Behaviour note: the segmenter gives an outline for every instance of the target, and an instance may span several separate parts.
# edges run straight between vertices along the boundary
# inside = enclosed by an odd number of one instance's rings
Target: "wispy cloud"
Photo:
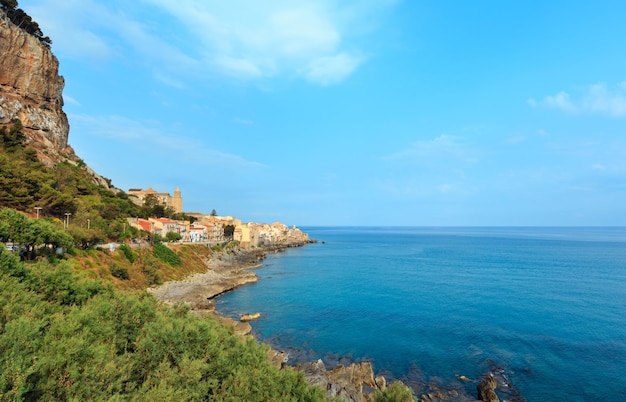
[[[50,0],[36,0],[29,10],[40,23],[47,34],[54,38],[54,49],[69,56],[98,60],[127,56],[131,50],[143,56],[143,60],[137,60],[152,67],[158,80],[180,87],[180,74],[209,77],[209,73],[229,76],[241,80],[261,80],[280,76],[299,77],[320,85],[331,85],[346,80],[366,59],[367,49],[359,49],[352,40],[356,36],[368,35],[377,27],[370,21],[384,19],[384,11],[392,8],[398,0],[370,0],[357,5],[345,4],[336,0],[303,0],[295,2],[285,0],[209,2],[201,0],[142,0],[136,3],[113,0],[106,2],[95,0],[67,0],[61,3]]]
[[[468,171],[477,165],[482,154],[470,144],[466,143],[462,137],[443,134],[429,140],[418,140],[405,149],[380,158],[387,166],[380,167],[380,174],[387,177],[373,179],[373,184],[376,189],[392,196],[402,198],[448,196],[472,193],[475,189],[468,176]]]
[[[237,117],[232,120],[235,123],[245,125],[253,125],[256,123],[253,121],[254,120]]]
[[[244,170],[261,168],[266,167],[262,163],[251,161],[237,155],[209,148],[201,141],[195,140],[176,134],[176,130],[168,127],[162,127],[160,123],[151,121],[139,121],[120,116],[101,116],[71,115],[71,119],[77,131],[89,131],[90,135],[114,142],[119,142],[138,148],[142,154],[151,154],[156,159],[166,154],[168,162],[176,161],[190,166],[206,166],[219,167],[231,170]]]
[[[421,164],[430,164],[434,163],[438,164],[449,165],[453,162],[472,163],[478,162],[479,158],[479,153],[468,145],[464,143],[462,138],[445,134],[442,134],[431,140],[420,140],[413,143],[409,148],[382,158],[384,160],[406,161]]]
[[[353,73],[363,60],[363,58],[345,53],[341,53],[333,56],[318,58],[312,61],[308,67],[304,71],[305,76],[309,81],[325,85],[330,85],[340,82]]]
[[[540,107],[558,109],[571,114],[581,114],[585,113],[606,115],[614,117],[622,117],[626,116],[626,81],[620,83],[613,89],[609,88],[606,83],[598,83],[581,89],[573,96],[563,90],[555,95],[546,96],[542,99],[538,101],[532,98],[527,101],[533,107]]]

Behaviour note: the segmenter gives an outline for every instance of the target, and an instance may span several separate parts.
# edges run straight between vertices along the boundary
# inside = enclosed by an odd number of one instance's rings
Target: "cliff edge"
[[[62,93],[64,86],[64,79],[58,73],[59,62],[48,46],[42,44],[40,40],[14,24],[4,11],[0,9],[0,74],[0,127],[10,125],[12,120],[16,118],[20,119],[24,127],[23,131],[28,141],[39,151],[47,150],[54,155],[66,148],[68,144],[69,127],[68,118],[62,109],[63,105]]]

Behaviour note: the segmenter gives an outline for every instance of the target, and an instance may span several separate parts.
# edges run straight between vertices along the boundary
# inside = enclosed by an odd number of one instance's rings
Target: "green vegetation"
[[[409,388],[401,382],[395,381],[384,390],[386,391],[381,391],[377,390],[374,394],[374,402],[415,402],[417,399],[413,394],[410,388]]]
[[[17,8],[18,4],[17,0],[0,0],[0,9],[5,11],[10,20],[17,26],[36,38],[43,44],[48,47],[50,46],[52,42],[50,38],[44,35],[39,26],[32,18],[21,9]]]
[[[128,280],[130,279],[130,275],[128,270],[126,267],[118,265],[111,265],[109,268],[111,275],[119,279],[124,280]]]
[[[224,225],[224,237],[232,239],[234,233],[235,227],[234,225]]]
[[[155,257],[164,262],[174,267],[179,267],[182,263],[180,257],[166,246],[161,243],[155,243],[153,246],[153,252]]]
[[[179,233],[173,232],[167,232],[165,239],[165,240],[169,242],[173,242],[178,241],[182,239],[182,237]]]
[[[119,248],[119,250],[123,253],[126,258],[131,264],[135,262],[137,258],[136,254],[135,254],[129,246],[125,244],[122,244]]]
[[[72,246],[74,241],[72,237],[62,231],[52,220],[46,219],[29,219],[24,215],[12,209],[6,208],[0,210],[0,241],[5,242],[12,242],[22,247],[21,254],[25,259],[33,259],[38,247],[44,254],[56,251],[58,247],[67,248]]]
[[[125,193],[108,190],[99,186],[86,166],[67,162],[58,163],[52,170],[37,159],[37,153],[34,149],[25,147],[21,121],[15,119],[10,128],[0,127],[0,206],[33,213],[37,210],[39,216],[59,219],[68,223],[70,229],[75,228],[85,229],[82,233],[75,233],[79,243],[86,244],[95,239],[109,238],[116,239],[123,231],[124,218],[128,216],[148,216],[146,210],[134,204]]]
[[[38,159],[36,149],[26,147],[21,121],[15,119],[10,126],[0,128],[0,207],[6,207],[33,214],[63,223],[67,233],[73,237],[75,245],[84,250],[100,242],[113,241],[122,241],[140,236],[139,231],[126,223],[126,217],[165,217],[183,220],[192,220],[184,214],[174,214],[172,208],[166,208],[154,198],[147,197],[146,203],[141,206],[135,204],[125,192],[102,188],[82,160],[68,157],[66,161],[57,163],[53,168],[49,168]]]
[[[123,293],[74,271],[67,260],[55,265],[44,262],[26,265],[5,250],[0,250],[0,348],[3,352],[0,356],[0,400],[236,400],[315,401],[324,399],[322,390],[308,385],[301,374],[291,370],[280,370],[268,364],[265,349],[252,340],[240,338],[211,318],[191,315],[186,307],[179,305],[172,308],[161,305],[144,291],[136,294]]]

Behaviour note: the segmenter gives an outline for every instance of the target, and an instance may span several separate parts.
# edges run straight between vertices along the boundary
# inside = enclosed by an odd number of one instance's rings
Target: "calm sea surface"
[[[322,358],[329,362],[344,358],[373,361],[375,372],[395,378],[411,375],[445,384],[458,384],[455,373],[475,379],[496,365],[504,369],[511,382],[528,401],[609,401],[626,400],[626,228],[370,228],[317,227],[302,229],[320,242],[268,256],[264,267],[257,270],[258,283],[240,288],[218,298],[218,311],[235,317],[240,313],[262,312],[262,318],[252,323],[257,337],[277,348],[289,351],[291,363]],[[475,395],[475,383],[463,385],[471,395]]]

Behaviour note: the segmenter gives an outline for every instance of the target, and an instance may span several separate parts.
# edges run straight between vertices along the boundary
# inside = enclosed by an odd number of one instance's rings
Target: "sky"
[[[626,225],[626,30],[624,1],[527,1],[523,2],[426,0],[227,0],[19,0],[19,4],[53,41],[52,49],[60,62],[60,74],[65,77],[64,108],[70,122],[69,144],[88,165],[122,189],[151,187],[170,194],[180,186],[184,211],[230,215],[247,222],[311,226],[581,226]]]

